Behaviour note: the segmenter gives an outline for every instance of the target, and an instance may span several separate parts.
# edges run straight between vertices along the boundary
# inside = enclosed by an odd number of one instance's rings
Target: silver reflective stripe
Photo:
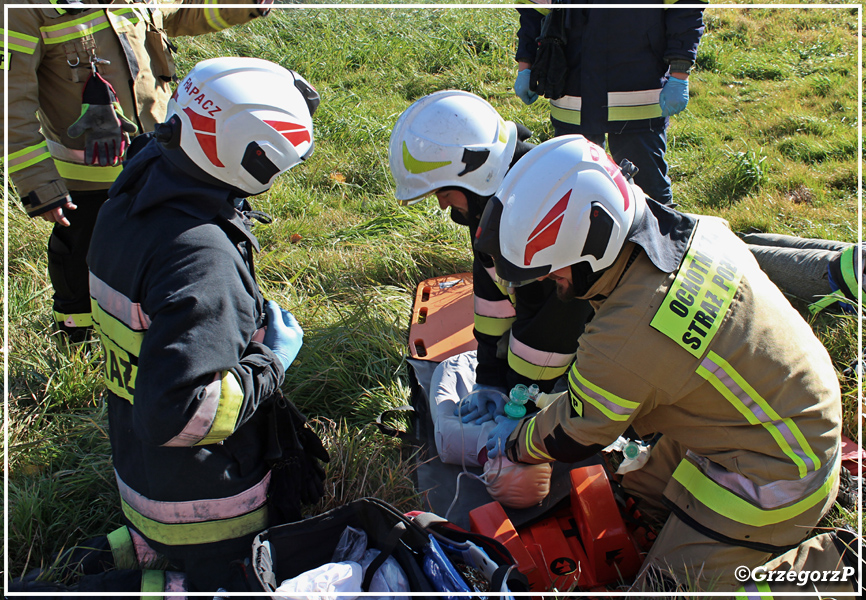
[[[146,314],[139,303],[133,301],[104,282],[91,272],[89,276],[90,293],[102,309],[134,331],[143,331],[149,328],[151,321],[150,317]]]
[[[550,105],[567,110],[580,111],[582,106],[582,98],[577,96],[564,96],[555,100],[550,100]]]
[[[46,140],[48,148],[52,158],[66,162],[85,165],[85,154],[84,150],[77,150],[66,147],[59,143],[51,140]]]
[[[608,92],[608,107],[639,106],[658,104],[661,88],[660,89],[620,92]]]
[[[474,296],[474,313],[480,316],[496,318],[512,318],[516,316],[515,308],[508,299],[496,300],[487,300]]]
[[[538,350],[518,340],[512,335],[509,342],[509,350],[516,356],[534,365],[548,367],[554,367],[559,368],[568,367],[574,359],[575,354],[565,354]]]
[[[267,491],[271,475],[270,472],[258,483],[243,492],[227,498],[205,499],[174,502],[152,500],[140,494],[127,485],[115,470],[115,475],[121,498],[139,514],[161,523],[170,524],[197,523],[243,516],[265,505],[267,498]]]
[[[701,375],[703,369],[716,379],[734,398],[728,397],[729,402],[733,400],[734,407],[748,418],[747,411],[773,435],[774,429],[786,444],[780,444],[781,449],[792,458],[795,463],[800,462],[799,468],[814,472],[818,468],[817,459],[808,446],[803,446],[800,440],[803,436],[794,434],[792,427],[797,428],[790,418],[781,418],[759,395],[754,389],[744,389],[743,384],[750,387],[744,380],[742,386],[734,377],[742,379],[730,365],[719,356],[711,351],[702,362],[698,371]],[[766,405],[773,414],[768,414],[760,404]],[[737,399],[742,406],[736,405]],[[806,473],[801,472],[801,478]],[[778,443],[778,438],[774,435]]]
[[[219,407],[222,393],[222,373],[216,373],[213,381],[204,388],[205,393],[196,411],[179,434],[164,445],[171,447],[179,447],[192,446],[198,443],[208,434],[212,427]]]
[[[764,509],[775,509],[803,499],[822,487],[834,470],[834,466],[841,457],[840,451],[819,470],[811,472],[803,478],[795,480],[781,480],[772,482],[759,486],[741,474],[729,471],[705,457],[688,450],[686,454],[701,470],[707,477],[726,489]]]

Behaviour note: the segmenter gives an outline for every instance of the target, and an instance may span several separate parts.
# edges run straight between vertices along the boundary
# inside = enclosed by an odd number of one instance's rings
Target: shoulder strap
[[[406,524],[402,522],[397,522],[389,533],[381,547],[379,553],[368,566],[362,584],[362,588],[365,592],[369,590],[372,579],[376,572],[389,557],[393,554],[399,542],[406,530]]]

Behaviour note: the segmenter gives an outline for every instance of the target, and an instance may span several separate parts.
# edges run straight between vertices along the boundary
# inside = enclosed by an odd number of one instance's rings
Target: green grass
[[[469,270],[471,263],[466,230],[451,223],[431,201],[402,209],[394,201],[387,161],[387,142],[395,119],[415,98],[439,89],[462,88],[486,97],[505,118],[522,122],[534,131],[538,143],[552,136],[545,100],[526,107],[512,93],[517,12],[509,10],[310,9],[277,11],[269,18],[216,35],[179,40],[179,72],[183,73],[198,60],[221,55],[259,56],[299,71],[318,88],[323,100],[315,119],[316,150],[312,158],[283,177],[270,192],[253,200],[256,208],[274,216],[274,223],[254,229],[263,246],[256,268],[265,295],[295,313],[305,330],[305,344],[287,377],[283,390],[312,418],[334,455],[326,499],[310,511],[319,511],[363,495],[377,495],[407,510],[421,502],[410,486],[414,461],[368,425],[379,412],[408,402],[407,332],[414,286],[427,277]],[[853,241],[857,239],[857,162],[856,13],[848,9],[710,9],[706,11],[706,31],[692,77],[689,109],[671,120],[668,155],[675,199],[683,210],[725,217],[732,227]],[[9,372],[9,539],[10,577],[50,561],[51,553],[112,529],[120,520],[110,461],[97,346],[74,352],[58,349],[50,329],[51,288],[47,278],[44,251],[49,229],[42,220],[29,220],[16,205],[9,208]],[[812,323],[840,373],[856,356],[856,319],[820,315]],[[855,380],[842,379],[846,434],[856,439],[858,398]],[[856,515],[833,513],[832,522],[854,522]]]

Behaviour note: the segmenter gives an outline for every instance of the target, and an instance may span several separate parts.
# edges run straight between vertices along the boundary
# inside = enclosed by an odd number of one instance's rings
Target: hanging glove
[[[308,425],[306,417],[278,390],[274,397],[272,418],[268,420],[269,426],[269,439],[265,459],[273,471],[268,492],[272,523],[296,521],[301,518],[300,504],[315,504],[324,494],[324,482],[326,473],[320,462],[329,463],[330,457],[321,439]]]
[[[477,426],[504,414],[504,406],[509,401],[505,388],[475,383],[472,390],[454,411],[454,416],[461,416],[462,423],[469,423],[473,421]]]
[[[536,101],[538,97],[538,94],[530,90],[530,79],[531,69],[524,69],[518,71],[514,86],[515,93],[525,104],[530,105]]]
[[[512,418],[504,416],[494,418],[497,424],[490,432],[486,446],[488,453],[488,458],[492,459],[498,456],[504,456],[505,448],[509,437],[522,420]]]
[[[85,85],[82,100],[82,114],[67,130],[69,137],[76,138],[85,135],[85,163],[103,166],[115,166],[120,164],[129,141],[129,135],[137,131],[137,126],[124,116],[113,87],[98,73],[94,71]]]
[[[662,117],[670,117],[684,110],[689,102],[688,83],[688,79],[682,79],[671,76],[660,92],[659,103],[662,113]]]
[[[303,344],[303,331],[292,314],[281,308],[275,301],[268,301],[265,306],[265,312],[267,320],[267,329],[262,343],[271,349],[278,357],[285,371],[287,370],[296,357]]]

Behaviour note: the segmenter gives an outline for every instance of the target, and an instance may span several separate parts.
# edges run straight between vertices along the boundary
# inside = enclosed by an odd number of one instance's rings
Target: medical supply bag
[[[432,513],[418,513],[414,518],[403,514],[387,503],[376,498],[362,498],[308,519],[273,527],[259,534],[253,542],[252,557],[255,576],[264,591],[274,594],[283,582],[330,563],[347,527],[363,531],[367,534],[368,547],[380,551],[365,570],[361,591],[369,591],[373,576],[389,557],[396,559],[412,592],[528,591],[525,578],[517,571],[513,558],[503,545],[490,538],[464,531]]]

